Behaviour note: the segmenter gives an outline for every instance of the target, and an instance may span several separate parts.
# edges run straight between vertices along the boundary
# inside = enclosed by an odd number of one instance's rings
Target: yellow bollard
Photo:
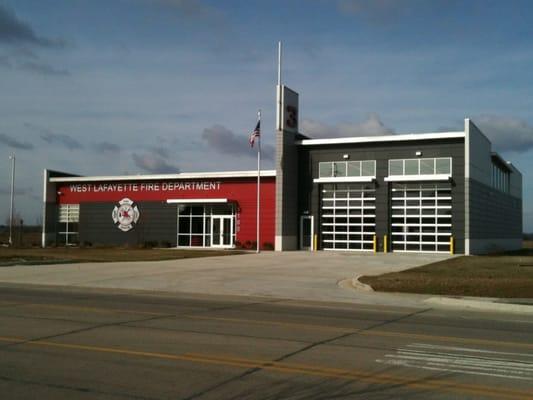
[[[317,234],[314,234],[313,241],[313,251],[317,251]]]
[[[387,245],[388,247],[388,237],[389,236],[385,235],[384,236],[383,242],[384,240],[383,248],[383,252],[386,253],[388,252]]]
[[[452,235],[450,238],[450,254],[454,255],[454,239]]]

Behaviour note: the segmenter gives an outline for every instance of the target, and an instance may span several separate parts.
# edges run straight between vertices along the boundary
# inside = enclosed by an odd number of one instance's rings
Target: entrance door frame
[[[234,246],[233,240],[234,236],[234,226],[233,219],[234,221],[233,215],[211,215],[211,247],[220,248],[233,248]],[[224,220],[228,220],[230,224],[230,244],[224,244],[224,236],[223,232],[224,224]],[[214,244],[214,236],[215,238],[214,229],[214,221],[216,220],[220,221],[219,244]]]
[[[302,250],[313,251],[314,249],[314,216],[312,215],[301,215],[300,218],[300,249]],[[304,220],[306,220],[307,219],[311,220],[310,221],[310,246],[304,246]]]

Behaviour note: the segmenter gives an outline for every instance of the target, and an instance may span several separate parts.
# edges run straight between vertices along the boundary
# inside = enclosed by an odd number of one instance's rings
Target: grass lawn
[[[359,279],[362,283],[369,284],[375,291],[421,293],[426,294],[493,297],[506,298],[533,298],[533,248],[524,248],[523,250],[506,254],[486,256],[463,256],[399,272],[385,274],[378,276],[364,276]]]
[[[4,266],[18,264],[32,264],[62,262],[103,262],[126,261],[151,261],[175,259],[216,256],[227,255],[241,254],[245,253],[241,251],[225,250],[205,250],[151,249],[119,248],[50,248],[46,249],[38,248],[10,248],[0,247],[0,266]]]

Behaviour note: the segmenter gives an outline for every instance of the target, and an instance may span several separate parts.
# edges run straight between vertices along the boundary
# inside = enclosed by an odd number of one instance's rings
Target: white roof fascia
[[[313,182],[318,183],[345,183],[350,182],[369,183],[375,180],[377,178],[374,176],[365,177],[367,176],[363,177],[333,177],[317,178],[313,179]]]
[[[257,177],[257,170],[252,171],[238,171],[216,172],[185,173],[171,174],[145,175],[129,175],[111,176],[61,177],[50,178],[50,182],[84,182],[107,181],[136,181],[159,180],[188,179],[205,179],[228,178],[242,178]],[[261,173],[261,177],[276,177],[276,170],[263,170]]]
[[[431,133],[409,134],[404,134],[380,136],[353,137],[325,139],[306,139],[296,142],[296,144],[305,146],[308,145],[324,145],[356,143],[390,142],[403,141],[431,140],[461,138],[465,138],[465,132],[461,131],[459,132],[445,132]]]
[[[185,204],[206,203],[228,203],[228,199],[226,198],[211,198],[207,199],[168,199],[165,201],[169,204],[174,204],[176,203],[181,204]]]
[[[385,177],[383,181],[390,182],[399,182],[420,181],[447,181],[451,179],[451,175],[447,174],[428,174],[426,175],[394,175]]]

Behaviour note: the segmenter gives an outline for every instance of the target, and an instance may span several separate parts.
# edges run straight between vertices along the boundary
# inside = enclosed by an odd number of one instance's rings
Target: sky
[[[110,175],[255,169],[256,160],[246,141],[256,122],[258,108],[262,110],[263,167],[273,169],[277,43],[283,41],[283,83],[300,93],[300,131],[313,138],[463,130],[464,118],[471,118],[493,142],[493,148],[522,171],[524,187],[524,231],[533,232],[533,185],[530,172],[533,168],[533,1],[451,0],[270,0],[266,1],[141,0],[0,0],[0,225],[8,217],[11,171],[9,154],[16,154],[16,209],[28,225],[39,222],[42,208],[42,170],[46,168],[84,175]]]

